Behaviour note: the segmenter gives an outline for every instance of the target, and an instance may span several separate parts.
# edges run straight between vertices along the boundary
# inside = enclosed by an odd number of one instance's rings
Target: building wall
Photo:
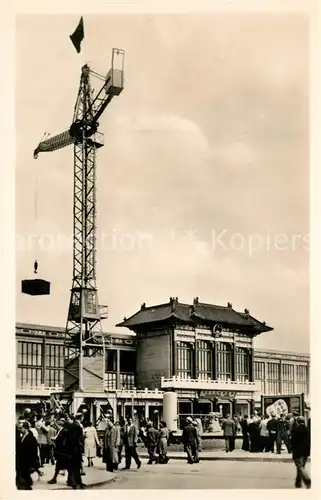
[[[171,336],[169,331],[162,332],[143,334],[139,335],[137,339],[137,345],[136,380],[138,388],[145,388],[152,389],[159,388],[161,384],[161,377],[170,377],[171,357]]]
[[[134,337],[129,335],[117,334],[111,334],[108,350],[116,351],[117,359],[113,366],[109,366],[106,375],[108,382],[108,389],[131,389],[135,387],[160,388],[160,378],[173,376],[171,370],[172,344],[169,331],[165,331],[142,336]],[[16,332],[16,352],[17,356],[16,375],[16,385],[18,389],[26,387],[38,387],[42,384],[48,387],[63,385],[64,377],[64,353],[63,349],[64,329],[33,325],[17,325]],[[255,399],[259,400],[261,395],[290,394],[304,393],[307,398],[309,393],[310,356],[304,354],[284,352],[269,350],[255,349],[253,366],[254,370],[254,379],[260,389]],[[120,364],[120,352],[132,352],[133,360],[131,365],[136,364],[136,381],[134,368],[126,365],[126,360]],[[203,351],[202,358],[202,364],[198,362],[199,367],[206,364],[207,355]],[[179,341],[183,342],[191,339],[182,337]],[[215,366],[209,362],[212,371]],[[181,331],[180,335],[187,335]],[[178,363],[176,358],[176,371]]]
[[[310,358],[308,355],[288,352],[265,350],[256,350],[254,358],[254,378],[260,390],[261,395],[282,395],[300,394],[304,393],[307,398],[309,394]]]

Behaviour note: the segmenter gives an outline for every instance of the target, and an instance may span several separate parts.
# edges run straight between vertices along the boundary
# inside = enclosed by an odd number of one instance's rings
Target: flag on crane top
[[[75,30],[71,36],[70,34],[70,38],[78,54],[81,50],[81,42],[83,41],[84,37],[84,28],[83,17],[81,17],[81,18],[76,29]]]

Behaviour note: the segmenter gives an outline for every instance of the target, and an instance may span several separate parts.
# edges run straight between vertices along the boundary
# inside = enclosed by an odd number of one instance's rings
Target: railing
[[[175,389],[186,389],[209,390],[215,390],[236,392],[243,391],[257,391],[257,387],[255,382],[246,382],[226,380],[222,380],[200,379],[182,378],[178,377],[166,378],[162,377],[161,382],[161,389],[168,389],[170,388]]]
[[[163,391],[159,391],[158,389],[152,390],[146,388],[143,390],[139,390],[135,389],[131,390],[121,389],[123,390],[117,390],[116,393],[117,397],[123,397],[137,399],[162,399],[163,397]]]
[[[49,395],[56,392],[62,392],[64,387],[60,386],[50,387],[43,384],[41,385],[28,385],[24,384],[24,385],[16,388],[16,393],[19,395],[33,395],[31,394],[40,395]]]

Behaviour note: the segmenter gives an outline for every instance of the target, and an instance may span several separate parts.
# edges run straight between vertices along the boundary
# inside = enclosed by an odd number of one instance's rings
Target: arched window
[[[232,379],[232,349],[229,343],[222,342],[218,342],[217,345],[216,363],[217,367],[217,380],[225,380]]]
[[[249,353],[247,349],[240,347],[236,347],[236,380],[242,382],[250,381],[249,380]]]
[[[177,375],[182,378],[192,377],[192,354],[193,352],[191,344],[183,342],[177,342]]]
[[[197,342],[197,350],[196,367],[197,365],[196,376],[197,378],[206,379],[212,379],[212,344],[206,341],[201,340]]]

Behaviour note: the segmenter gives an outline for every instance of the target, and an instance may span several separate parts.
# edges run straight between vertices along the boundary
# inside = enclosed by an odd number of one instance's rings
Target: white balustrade
[[[142,399],[162,399],[163,395],[163,391],[159,391],[158,389],[152,390],[146,388],[141,390],[131,389],[124,389],[116,390],[116,396],[119,397]]]
[[[16,393],[19,395],[37,395],[41,396],[42,395],[46,396],[56,392],[62,392],[64,387],[60,386],[50,387],[43,384],[37,386],[24,384],[24,385],[17,388],[16,389]]]
[[[207,390],[232,391],[240,392],[241,391],[257,391],[256,382],[245,382],[228,380],[224,381],[225,380],[199,379],[191,379],[190,377],[184,378],[178,377],[166,378],[162,377],[161,382],[161,388],[164,389],[172,388],[173,389],[184,389]]]

